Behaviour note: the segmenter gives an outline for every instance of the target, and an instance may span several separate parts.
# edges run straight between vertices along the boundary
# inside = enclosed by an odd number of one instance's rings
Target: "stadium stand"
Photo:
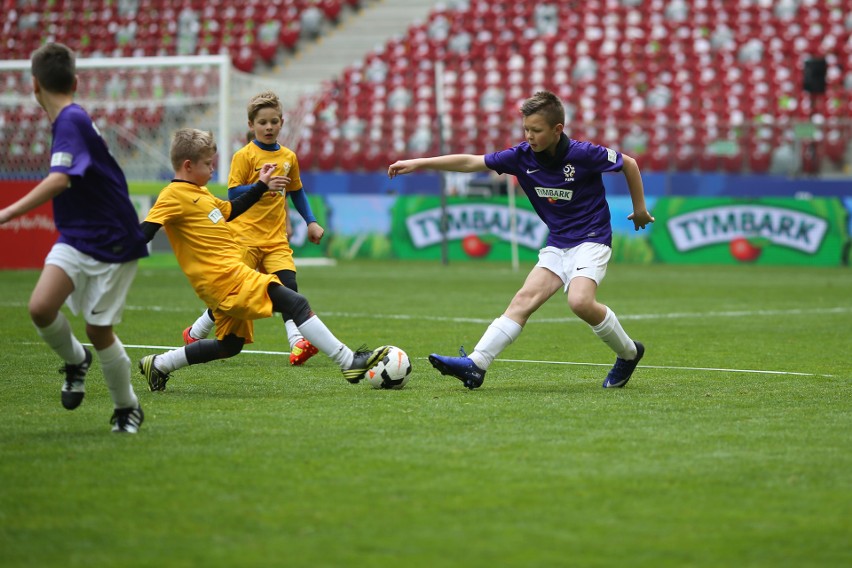
[[[836,166],[847,160],[852,87],[852,58],[852,2],[717,0],[680,1],[676,0],[589,0],[578,10],[573,2],[521,3],[504,0],[471,0],[433,10],[426,21],[412,25],[404,36],[390,41],[364,60],[352,64],[331,83],[326,104],[316,111],[315,121],[334,140],[349,145],[354,163],[371,170],[375,144],[384,145],[388,162],[401,155],[428,155],[439,151],[435,127],[434,62],[443,61],[448,125],[445,152],[466,152],[511,145],[520,138],[517,103],[538,88],[550,88],[568,102],[568,128],[572,135],[619,147],[640,158],[648,169],[768,173],[775,152],[786,153],[792,145],[806,172],[816,172],[815,155]],[[825,57],[828,63],[825,94],[809,94],[802,89],[802,67],[808,58]],[[320,169],[328,165],[336,144],[326,143],[316,163]],[[310,153],[317,145],[308,137],[300,145],[300,155]]]
[[[305,117],[295,146],[305,168],[377,170],[397,157],[448,152],[479,152],[516,143],[521,137],[518,102],[539,88],[552,89],[566,101],[569,134],[611,145],[640,158],[644,169],[790,173],[796,169],[811,173],[849,168],[852,106],[852,1],[780,0],[772,3],[753,0],[601,0],[526,3],[508,0],[447,0],[365,55],[325,79],[321,94],[307,97],[298,112]],[[342,44],[359,38],[346,35],[346,14],[383,1],[353,0],[112,0],[0,0],[5,16],[0,33],[0,59],[24,59],[46,39],[62,40],[85,56],[138,56],[228,53],[238,70],[260,74],[281,72],[281,63],[334,29]],[[103,75],[116,97],[140,101],[139,112],[100,110],[131,133],[155,131],[166,113],[157,96],[162,84],[203,97],[204,78],[154,71],[125,78],[120,71]],[[802,72],[806,59],[826,58],[825,93],[808,93],[803,89]],[[435,63],[444,64],[445,134],[442,147],[435,96]],[[30,90],[26,81],[7,74],[0,92],[22,95]],[[3,109],[0,125],[12,123],[29,110],[23,106]],[[13,152],[29,143],[10,134]]]

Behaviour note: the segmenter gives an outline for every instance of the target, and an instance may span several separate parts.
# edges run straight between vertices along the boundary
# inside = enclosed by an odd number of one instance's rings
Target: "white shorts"
[[[579,275],[593,280],[599,285],[605,276],[612,251],[611,247],[597,243],[581,243],[580,245],[567,249],[562,249],[554,247],[546,247],[540,250],[539,259],[536,266],[546,268],[561,278],[564,284],[564,291],[567,292],[571,280]]]
[[[87,323],[98,326],[113,326],[120,323],[127,295],[136,273],[138,261],[134,260],[124,263],[107,263],[99,261],[66,244],[58,243],[53,246],[45,259],[45,263],[59,267],[66,273],[73,283],[74,289],[71,295],[66,299],[66,304],[74,315],[82,314]]]

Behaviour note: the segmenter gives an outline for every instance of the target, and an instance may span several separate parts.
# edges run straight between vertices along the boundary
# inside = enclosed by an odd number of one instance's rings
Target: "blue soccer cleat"
[[[444,375],[450,375],[462,381],[465,387],[469,389],[474,389],[481,386],[485,377],[486,371],[476,366],[472,360],[468,357],[462,346],[459,351],[461,357],[451,357],[432,354],[429,356],[429,360],[433,367],[439,371]]]
[[[643,357],[645,350],[644,345],[640,342],[634,341],[637,351],[636,357],[632,360],[625,360],[621,358],[617,358],[615,363],[603,383],[603,388],[621,388],[625,386],[631,377],[639,362]]]

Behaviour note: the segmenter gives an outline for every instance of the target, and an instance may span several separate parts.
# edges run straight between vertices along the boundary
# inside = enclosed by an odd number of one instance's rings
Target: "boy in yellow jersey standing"
[[[233,155],[229,176],[229,199],[233,199],[248,191],[259,178],[259,173],[264,163],[276,164],[275,174],[269,181],[270,190],[263,195],[257,204],[231,224],[237,242],[245,248],[244,262],[250,267],[266,274],[275,274],[286,287],[297,292],[296,269],[288,239],[286,198],[288,194],[307,225],[308,239],[318,245],[325,233],[313,214],[301,182],[297,157],[293,151],[278,144],[277,140],[283,124],[283,114],[280,101],[273,91],[265,91],[253,97],[247,107],[248,123],[253,139]],[[319,351],[305,338],[293,320],[284,318],[290,347],[290,365],[301,365]],[[188,344],[208,336],[215,323],[213,313],[206,309],[194,323],[183,331],[184,344]]]
[[[260,273],[244,263],[243,249],[236,241],[228,225],[270,192],[274,172],[279,164],[267,163],[260,165],[257,182],[239,196],[226,201],[213,196],[205,186],[212,176],[216,146],[211,133],[185,127],[175,133],[169,153],[176,177],[160,194],[140,228],[149,242],[160,228],[164,227],[179,264],[199,297],[212,312],[216,327],[215,339],[204,339],[162,354],[145,356],[138,364],[152,391],[164,390],[172,372],[183,367],[238,355],[245,344],[253,342],[253,320],[268,317],[275,311],[294,321],[307,339],[340,366],[345,378],[352,383],[359,382],[367,370],[388,353],[388,346],[354,352],[335,337],[310,307],[305,297],[283,285],[277,275]]]

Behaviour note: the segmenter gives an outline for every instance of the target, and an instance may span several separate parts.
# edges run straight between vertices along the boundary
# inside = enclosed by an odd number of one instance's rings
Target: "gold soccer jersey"
[[[268,190],[254,206],[234,220],[230,225],[239,244],[248,247],[263,247],[287,242],[286,223],[285,194]],[[285,191],[296,191],[302,188],[297,159],[295,153],[283,146],[274,151],[265,150],[251,142],[234,154],[231,164],[228,184],[229,188],[253,184],[258,181],[261,167],[267,163],[275,163],[277,167],[272,176],[285,175],[291,178]]]
[[[231,212],[231,203],[213,196],[206,188],[184,181],[174,181],[162,190],[145,220],[163,226],[179,263],[197,294],[209,307],[215,308],[224,301],[238,283],[239,273],[245,266],[242,261],[243,250],[235,241],[226,221]]]

